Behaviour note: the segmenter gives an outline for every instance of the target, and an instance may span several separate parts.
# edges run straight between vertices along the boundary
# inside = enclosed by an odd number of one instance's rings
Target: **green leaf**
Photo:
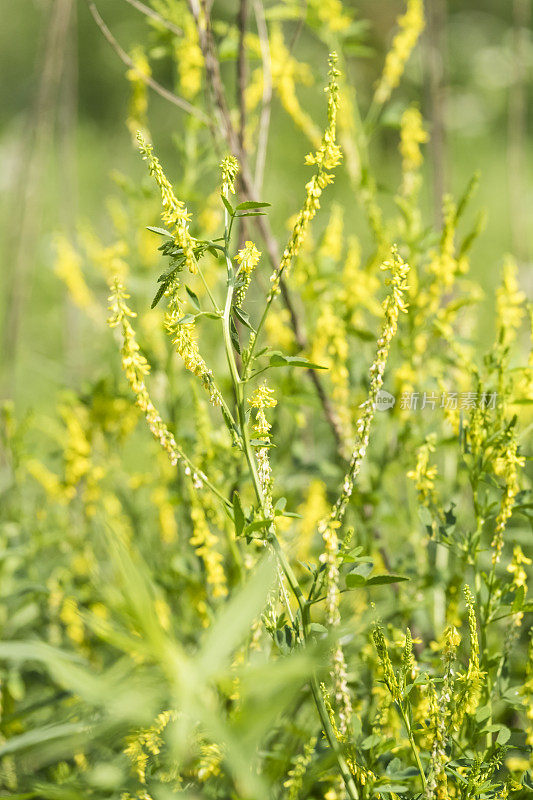
[[[238,332],[234,322],[233,318],[230,318],[230,332],[231,340],[235,349],[240,356],[241,353],[240,344],[239,339]]]
[[[247,535],[263,528],[268,527],[272,524],[273,520],[269,518],[270,519],[263,519],[257,520],[247,525],[244,529],[244,535]]]
[[[244,326],[248,328],[253,332],[255,332],[255,330],[251,324],[248,314],[240,308],[234,305],[233,311],[239,320]]]
[[[167,231],[167,230],[160,227],[152,226],[147,226],[147,230],[158,234],[164,236],[171,238],[173,238],[171,233]]]
[[[185,315],[176,322],[176,325],[188,324],[192,322],[194,322],[196,315],[189,313]]]
[[[499,730],[498,734],[496,738],[496,744],[503,745],[507,743],[511,736],[511,731],[505,726],[501,726]]]
[[[276,501],[276,502],[274,506],[274,511],[278,511],[280,512],[284,510],[286,506],[287,502],[287,498],[283,496]]]
[[[365,585],[367,577],[372,571],[374,566],[372,561],[366,562],[360,561],[346,576],[346,586],[349,588],[356,588]]]
[[[400,575],[394,574],[381,574],[370,577],[366,582],[367,586],[373,585],[377,585],[390,584],[410,580],[408,577]]]
[[[246,522],[239,494],[237,491],[234,491],[233,496],[233,513],[235,528],[235,534],[238,539],[241,536]]]
[[[279,367],[288,366],[301,367],[311,369],[328,369],[326,367],[316,364],[303,357],[297,356],[288,356],[278,352],[271,353],[270,362],[270,367]]]
[[[395,793],[399,794],[404,793],[408,791],[408,787],[401,784],[377,784],[373,788],[373,794],[388,794]]]
[[[312,635],[319,636],[327,635],[328,631],[325,626],[319,623],[314,622],[309,625],[309,630]]]
[[[525,586],[522,585],[517,588],[514,601],[513,601],[511,609],[513,613],[514,613],[522,609],[524,603],[525,595]]]
[[[34,728],[21,734],[12,737],[0,746],[0,757],[21,751],[34,746],[65,738],[71,739],[73,737],[81,734],[87,730],[87,726],[83,723],[78,722],[74,723],[64,723],[47,725],[40,728]]]
[[[224,205],[226,209],[232,218],[234,216],[235,212],[228,200],[227,200],[223,194],[221,194],[221,198]]]
[[[272,206],[270,203],[262,202],[249,201],[245,201],[236,206],[236,211],[258,208],[264,208]]]
[[[187,286],[185,286],[186,291],[190,298],[192,302],[199,311],[200,309],[200,303],[198,298],[194,291],[192,290]]]
[[[151,304],[151,309],[154,309],[160,301],[164,294],[168,286],[168,282],[166,283],[161,283]]]

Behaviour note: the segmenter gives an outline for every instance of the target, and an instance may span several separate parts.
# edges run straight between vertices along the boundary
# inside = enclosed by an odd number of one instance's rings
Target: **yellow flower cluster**
[[[269,447],[271,426],[266,417],[264,409],[268,407],[275,407],[277,402],[273,396],[273,390],[267,387],[266,383],[262,383],[256,390],[249,400],[251,407],[255,409],[255,420],[253,428],[257,438],[267,443],[267,446],[256,445],[256,457],[259,481],[263,497],[264,511],[269,517],[273,517],[272,494],[272,473],[269,456]]]
[[[474,599],[469,587],[465,586],[464,591],[468,614],[470,645],[470,657],[467,672],[458,678],[460,689],[456,696],[455,707],[452,716],[452,728],[457,732],[461,727],[465,714],[471,715],[475,713],[479,704],[485,680],[485,673],[481,671],[479,661],[479,645],[477,629],[477,622],[475,612]]]
[[[399,84],[407,62],[425,26],[423,0],[407,0],[406,12],[398,18],[398,24],[400,29],[393,40],[391,48],[386,57],[383,73],[377,86],[374,99],[377,104],[382,105],[390,98],[392,92]]]
[[[402,113],[400,132],[400,151],[402,158],[403,194],[411,197],[418,187],[417,173],[423,161],[420,145],[426,143],[430,137],[423,126],[422,116],[417,106],[410,106]]]
[[[134,67],[127,71],[126,76],[131,85],[132,91],[129,106],[129,112],[126,124],[132,136],[136,135],[137,131],[142,130],[146,130],[147,124],[148,96],[148,91],[146,81],[151,75],[151,68],[145,52],[142,46],[136,46],[130,54]]]
[[[214,776],[220,775],[220,767],[222,760],[222,752],[220,746],[215,743],[202,744],[200,750],[200,757],[198,765],[196,769],[196,775],[201,782],[205,782],[210,778]]]
[[[172,543],[177,539],[178,531],[174,507],[170,501],[168,489],[163,484],[153,489],[151,499],[157,509],[162,540],[166,543]]]
[[[137,132],[139,150],[143,159],[148,162],[149,172],[154,178],[161,192],[163,209],[162,216],[163,222],[173,235],[177,245],[182,249],[187,267],[191,273],[196,273],[197,267],[194,251],[195,241],[190,234],[189,229],[190,216],[184,204],[176,198],[172,187],[164,172],[158,159],[154,154],[152,145],[146,142],[141,132]]]
[[[496,521],[495,530],[491,546],[493,548],[492,561],[494,565],[500,560],[503,543],[504,532],[513,509],[515,498],[520,490],[518,479],[518,470],[525,465],[525,457],[518,455],[518,442],[512,434],[504,452],[496,459],[494,467],[496,473],[505,479],[506,484],[500,509]]]
[[[239,165],[237,160],[234,156],[229,155],[222,160],[220,167],[222,174],[222,193],[227,197],[229,192],[235,195],[235,181],[239,171]]]
[[[304,560],[309,557],[309,553],[312,545],[312,541],[320,521],[325,518],[328,512],[329,508],[326,495],[326,487],[323,481],[315,479],[310,482],[307,491],[306,498],[298,510],[302,518],[300,522],[300,536],[297,543],[298,553],[299,560]]]
[[[142,729],[128,739],[124,753],[128,758],[140,783],[146,784],[146,770],[150,756],[157,756],[161,751],[163,740],[162,734],[169,723],[177,718],[176,712],[172,711],[166,711],[159,714],[156,719],[154,724],[148,728]]]
[[[214,598],[226,597],[228,592],[226,578],[223,565],[223,557],[217,549],[218,539],[212,532],[207,522],[202,506],[197,500],[195,494],[191,492],[191,517],[193,525],[193,534],[189,543],[194,547],[197,555],[204,563],[206,574],[206,581],[212,588]]]
[[[97,305],[94,297],[86,282],[81,269],[81,258],[66,237],[58,236],[55,243],[56,247],[56,258],[54,266],[54,272],[65,284],[73,303],[79,308],[88,312],[91,316],[98,318],[96,310]]]
[[[455,237],[457,213],[457,207],[451,195],[445,195],[443,202],[443,208],[444,222],[439,249],[430,252],[431,260],[428,266],[428,271],[434,275],[434,280],[430,288],[430,296],[428,304],[428,311],[433,314],[437,311],[443,294],[450,291],[453,286],[459,267],[455,254]]]
[[[343,748],[346,760],[350,773],[361,787],[367,787],[369,792],[372,793],[372,785],[377,779],[375,774],[369,769],[362,765],[357,763],[355,755],[355,748],[349,746],[348,736],[342,732],[337,724],[333,707],[328,693],[325,684],[321,682],[320,687],[333,732],[337,741]],[[344,797],[344,791],[337,792],[335,788],[331,788],[324,796],[326,800],[339,800],[340,797]]]
[[[185,368],[201,379],[205,389],[209,394],[212,403],[216,406],[221,404],[221,395],[214,382],[212,372],[207,366],[199,351],[198,344],[194,336],[195,325],[193,321],[180,322],[184,315],[183,305],[179,293],[180,284],[178,279],[171,280],[165,293],[168,303],[165,315],[165,327],[177,352],[183,360]]]
[[[124,279],[128,272],[128,266],[124,258],[129,254],[129,248],[127,242],[121,239],[108,246],[103,245],[94,232],[86,226],[81,229],[80,235],[85,249],[92,262],[99,268],[107,279],[110,280],[117,276]]]
[[[516,337],[516,333],[520,326],[525,314],[524,304],[527,296],[520,290],[517,278],[518,272],[517,264],[511,256],[507,256],[503,268],[503,276],[501,285],[496,292],[497,323],[500,334],[500,341],[503,346],[508,346]]]
[[[306,158],[306,164],[317,166],[317,170],[306,186],[306,197],[303,208],[298,215],[291,236],[282,256],[280,264],[271,277],[271,289],[269,299],[279,292],[279,282],[284,271],[288,269],[294,258],[299,252],[306,235],[310,223],[316,214],[320,206],[320,198],[324,188],[333,182],[333,175],[327,170],[332,170],[339,164],[341,157],[340,149],[336,143],[336,119],[338,103],[338,85],[337,54],[331,53],[329,60],[328,111],[328,124],[323,136],[321,145],[314,154],[309,154]]]
[[[271,310],[265,321],[265,326],[268,340],[271,345],[276,345],[285,351],[290,352],[295,343],[295,339],[294,332],[290,325],[290,312],[284,308]]]
[[[508,565],[507,569],[513,576],[512,584],[517,588],[522,587],[527,591],[527,573],[523,565],[531,565],[533,560],[525,556],[520,546],[516,545],[513,550],[513,557],[512,562]]]
[[[63,601],[60,613],[60,619],[66,627],[67,634],[72,641],[78,646],[82,644],[85,638],[83,621],[81,617],[76,599],[73,597],[65,597]]]
[[[451,625],[446,628],[443,638],[444,678],[439,696],[432,681],[429,685],[430,721],[433,732],[433,741],[431,753],[430,769],[428,777],[428,800],[444,800],[448,797],[447,790],[447,779],[445,769],[447,758],[445,749],[448,735],[447,731],[450,705],[453,694],[454,680],[454,666],[457,648],[460,642],[459,632]]]
[[[394,671],[385,640],[383,630],[380,625],[376,625],[373,632],[373,638],[377,654],[383,673],[383,678],[392,698],[395,702],[399,702],[403,696],[402,688]]]
[[[526,715],[528,722],[526,733],[526,742],[529,746],[533,746],[533,636],[530,640],[528,652],[528,658],[526,670],[527,679],[521,693],[525,697],[526,711]]]
[[[339,719],[339,729],[342,735],[346,735],[350,727],[352,718],[353,711],[350,692],[348,684],[348,674],[346,661],[342,645],[338,642],[333,654],[333,664],[331,673],[335,686],[335,698]]]
[[[43,488],[49,497],[60,504],[64,505],[68,504],[75,494],[75,489],[71,486],[65,486],[58,476],[39,460],[34,458],[29,458],[25,463],[25,467],[27,471]]]
[[[294,766],[289,770],[287,779],[283,785],[287,791],[286,796],[286,800],[298,800],[303,786],[303,780],[308,767],[311,761],[317,742],[316,736],[312,736],[310,740],[304,745],[304,749],[302,755],[297,755],[294,761]]]
[[[532,564],[532,559],[525,556],[520,546],[516,544],[513,550],[513,557],[511,563],[507,566],[507,571],[513,575],[512,584],[515,588],[519,589],[523,587],[524,591],[524,597],[527,592],[527,582],[528,574],[524,566],[528,566]],[[517,612],[514,616],[514,621],[517,626],[521,624],[523,617],[523,612]]]
[[[407,477],[414,481],[418,492],[421,504],[426,506],[431,502],[435,503],[435,479],[437,476],[437,468],[435,465],[429,466],[430,455],[435,452],[436,446],[436,434],[432,433],[427,436],[424,444],[418,449],[416,467],[407,473]]]
[[[261,256],[261,252],[256,247],[252,241],[245,241],[245,247],[239,250],[235,258],[239,266],[237,276],[241,279],[242,283],[237,286],[234,295],[234,305],[239,308],[241,307],[250,283],[252,273],[258,263]]]
[[[172,0],[172,3],[167,3],[177,20],[177,24],[183,29],[185,35],[173,38],[175,56],[178,72],[180,94],[192,101],[201,90],[204,65],[204,58],[199,43],[197,26],[186,2],[176,3],[176,0]]]
[[[319,250],[319,257],[333,260],[334,262],[338,262],[341,258],[343,246],[343,232],[344,228],[343,217],[343,207],[334,202],[331,212],[329,220],[323,235]]]
[[[340,521],[328,517],[320,521],[318,529],[324,541],[324,551],[320,556],[320,562],[326,565],[326,618],[328,625],[334,626],[339,624],[340,620],[339,604],[340,600],[339,585],[339,542],[337,532],[341,525]]]
[[[392,269],[392,276],[387,282],[393,289],[384,302],[385,318],[377,344],[378,348],[375,359],[370,369],[370,386],[367,400],[362,404],[363,412],[356,425],[357,433],[356,443],[352,453],[351,461],[338,499],[332,511],[332,519],[341,520],[350,497],[368,446],[371,425],[374,418],[377,398],[383,384],[383,377],[388,357],[391,342],[397,330],[399,314],[407,311],[405,296],[407,288],[406,278],[409,270],[409,265],[404,262],[395,248],[392,252],[392,260],[383,263],[382,269]]]
[[[446,733],[443,724],[443,714],[439,697],[434,684],[432,680],[428,685],[429,703],[429,716],[433,730],[433,741],[431,754],[430,769],[427,782],[427,800],[445,800],[448,798],[447,787],[447,779],[445,770],[446,758]]]
[[[178,446],[174,437],[162,420],[151,400],[145,384],[145,378],[150,370],[149,364],[142,355],[129,319],[136,316],[129,308],[126,302],[129,296],[120,280],[115,278],[111,286],[111,294],[109,298],[111,315],[109,322],[110,327],[120,326],[122,331],[123,345],[121,350],[122,358],[122,365],[128,381],[136,399],[136,403],[145,416],[153,436],[161,445],[167,454],[173,466],[180,461],[185,462],[185,473],[191,476],[191,469],[188,461]],[[192,476],[193,485],[197,488],[201,488],[205,479],[204,473],[193,471]]]

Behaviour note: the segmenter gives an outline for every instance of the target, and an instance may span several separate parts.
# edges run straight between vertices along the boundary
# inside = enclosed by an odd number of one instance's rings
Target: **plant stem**
[[[422,782],[423,790],[425,793],[427,789],[427,782],[424,770],[420,758],[410,723],[401,702],[397,702],[397,706],[400,712],[401,717],[407,732],[412,752],[416,761]]]

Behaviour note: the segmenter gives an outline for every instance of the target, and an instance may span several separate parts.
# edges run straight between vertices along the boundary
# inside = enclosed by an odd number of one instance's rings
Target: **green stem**
[[[427,782],[424,770],[420,758],[410,723],[401,702],[397,702],[397,706],[399,709],[401,717],[407,732],[410,744],[420,775],[424,792],[427,790]]]

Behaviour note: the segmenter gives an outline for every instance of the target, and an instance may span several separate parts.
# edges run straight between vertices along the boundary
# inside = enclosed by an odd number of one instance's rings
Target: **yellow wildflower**
[[[66,504],[75,496],[75,489],[71,486],[65,486],[57,475],[46,467],[42,462],[34,458],[30,458],[25,463],[26,471],[42,486],[49,497],[61,504]]]
[[[464,591],[468,614],[470,645],[470,657],[467,672],[458,678],[459,690],[455,696],[455,707],[452,717],[452,728],[458,732],[462,724],[465,714],[471,715],[476,712],[481,697],[485,679],[485,673],[480,669],[479,658],[479,646],[476,617],[473,597],[469,587],[465,586]]]
[[[333,175],[327,170],[332,170],[339,164],[341,156],[340,149],[336,143],[336,118],[338,102],[338,85],[337,81],[339,73],[336,67],[337,59],[336,53],[332,53],[329,60],[328,111],[328,125],[322,139],[322,143],[317,152],[306,157],[306,163],[310,165],[317,164],[317,171],[306,186],[306,197],[303,208],[298,215],[291,236],[282,256],[280,264],[271,276],[271,290],[267,302],[270,303],[279,290],[280,279],[284,271],[289,268],[294,258],[298,254],[306,235],[308,226],[316,214],[320,206],[319,199],[324,188],[333,181]]]
[[[243,283],[237,287],[234,294],[234,306],[241,307],[243,301],[250,283],[252,273],[258,263],[261,256],[261,252],[257,250],[255,244],[251,241],[245,241],[245,247],[239,250],[235,258],[239,266],[237,275]]]
[[[357,433],[356,443],[353,449],[350,465],[344,480],[340,495],[332,511],[332,519],[342,519],[368,446],[371,425],[374,417],[378,394],[383,384],[383,376],[388,357],[391,342],[397,330],[399,314],[407,311],[405,296],[407,287],[406,278],[410,267],[401,258],[395,248],[392,253],[392,260],[384,262],[381,269],[392,269],[392,277],[387,281],[393,289],[384,302],[385,318],[378,341],[378,349],[373,363],[370,369],[370,385],[367,400],[362,404],[363,412],[356,425]]]
[[[266,417],[264,409],[270,407],[275,407],[277,402],[273,396],[273,391],[263,382],[249,399],[250,406],[255,409],[255,419],[253,427],[256,437],[266,443],[257,445],[255,449],[259,481],[263,497],[264,510],[268,517],[273,517],[272,494],[272,473],[269,456],[269,447],[271,426]]]
[[[193,525],[193,534],[189,542],[195,549],[197,556],[202,559],[205,569],[207,582],[212,588],[214,598],[225,597],[228,593],[226,577],[223,565],[223,557],[217,549],[218,539],[212,532],[207,522],[203,508],[196,498],[195,494],[191,492],[191,517]]]
[[[323,481],[315,479],[310,482],[304,502],[299,506],[298,511],[302,517],[300,524],[300,534],[297,545],[298,547],[298,558],[303,559],[308,558],[314,535],[321,520],[325,518],[328,512],[328,504],[326,494],[326,487]]]
[[[416,467],[407,473],[407,477],[414,481],[418,492],[421,504],[426,505],[430,502],[435,503],[435,479],[437,476],[437,467],[429,464],[430,455],[435,452],[436,437],[436,433],[432,433],[427,436],[424,444],[418,449]]]
[[[121,326],[123,339],[122,354],[122,364],[126,377],[135,396],[137,405],[145,416],[152,434],[167,453],[172,465],[176,465],[180,461],[185,461],[185,473],[191,475],[191,469],[188,461],[178,446],[174,437],[162,420],[151,400],[145,384],[145,378],[150,370],[149,364],[142,355],[129,319],[136,316],[127,305],[126,301],[129,296],[119,279],[115,278],[111,286],[111,294],[109,298],[111,315],[109,322],[110,327]],[[192,472],[192,480],[195,488],[200,488],[203,484],[205,477],[202,472]]]
[[[194,320],[181,322],[184,315],[183,305],[179,293],[179,279],[173,279],[168,285],[165,295],[168,301],[168,306],[165,315],[165,327],[177,352],[183,360],[185,368],[201,379],[204,386],[209,395],[213,405],[222,405],[222,399],[219,391],[214,383],[212,371],[207,366],[199,351],[198,344],[194,336],[195,325]]]
[[[516,588],[523,587],[527,590],[527,579],[528,575],[523,565],[532,565],[532,560],[524,555],[520,546],[515,544],[513,551],[513,561],[507,566],[507,571],[513,575],[512,583]]]
[[[496,473],[504,478],[506,483],[501,505],[496,521],[494,536],[491,545],[493,549],[492,561],[494,565],[499,561],[503,545],[503,537],[508,521],[512,514],[515,498],[520,490],[518,478],[518,469],[525,465],[525,457],[518,455],[518,442],[512,434],[503,453],[495,461],[494,469]]]
[[[294,764],[289,771],[287,780],[283,784],[284,788],[288,790],[286,796],[287,800],[298,800],[303,786],[303,780],[308,767],[311,761],[317,742],[316,736],[312,736],[310,740],[304,745],[303,753],[295,757]]]
[[[398,18],[398,25],[400,29],[393,40],[391,48],[387,54],[382,75],[376,89],[374,100],[378,105],[382,105],[389,99],[392,92],[399,84],[407,62],[425,26],[423,0],[407,0],[406,12]]]
[[[53,270],[66,286],[72,301],[77,307],[87,312],[93,317],[98,318],[95,299],[84,278],[81,267],[81,258],[66,237],[58,236],[55,241],[56,249],[56,259]]]
[[[162,541],[166,543],[171,543],[177,539],[178,530],[174,508],[169,498],[168,489],[164,486],[158,486],[153,491],[151,495],[152,501],[157,508]]]
[[[151,75],[151,68],[145,52],[142,46],[136,46],[130,54],[133,63],[133,67],[127,71],[126,76],[130,83],[132,88],[129,106],[129,112],[126,124],[132,135],[134,136],[138,130],[146,130],[147,121],[148,99],[148,90],[146,81]]]
[[[338,203],[333,204],[331,214],[319,248],[319,256],[323,258],[327,258],[337,262],[340,260],[343,246],[343,209]]]
[[[400,132],[400,152],[402,156],[403,192],[406,196],[412,195],[417,188],[417,172],[423,161],[420,145],[426,143],[429,137],[423,126],[422,115],[416,106],[410,106],[402,113]]]
[[[294,332],[290,325],[290,312],[284,308],[282,309],[272,310],[266,318],[265,325],[268,340],[271,345],[277,345],[284,351],[290,351],[294,347],[295,341]]]
[[[385,640],[382,628],[378,625],[376,625],[373,632],[373,638],[381,668],[382,668],[384,681],[394,701],[399,702],[403,696],[403,692],[397,677],[394,671]]]
[[[149,172],[154,178],[161,192],[163,209],[162,216],[163,223],[170,231],[174,237],[176,244],[182,249],[187,267],[191,273],[196,273],[197,268],[194,250],[195,241],[190,234],[189,229],[190,216],[184,204],[176,198],[173,189],[164,172],[158,159],[153,152],[153,146],[146,142],[141,132],[137,132],[137,137],[139,148],[142,158],[148,162]]]
[[[222,761],[222,752],[218,744],[213,743],[211,744],[202,744],[200,750],[200,758],[196,773],[198,778],[201,782],[205,782],[210,778],[221,774],[220,765]]]
[[[507,346],[516,338],[516,333],[520,326],[525,315],[524,305],[526,298],[525,294],[519,288],[517,279],[518,269],[516,262],[511,256],[507,256],[504,263],[502,283],[496,292],[497,321],[502,345]]]

